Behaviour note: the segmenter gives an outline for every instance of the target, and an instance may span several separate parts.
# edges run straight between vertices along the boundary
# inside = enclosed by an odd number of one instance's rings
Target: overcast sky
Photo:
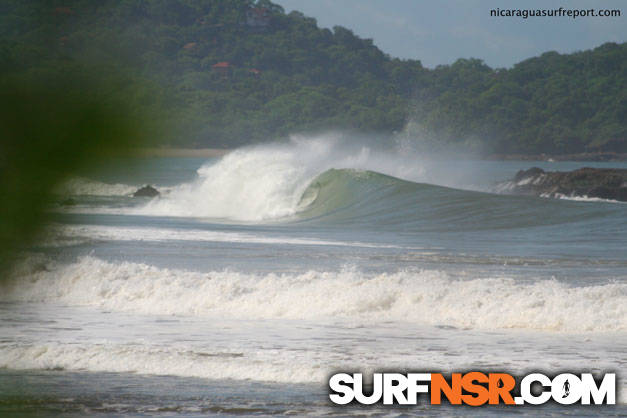
[[[346,26],[361,37],[372,38],[379,48],[394,57],[419,59],[427,67],[452,63],[458,58],[480,58],[493,67],[508,67],[524,59],[552,50],[565,53],[592,48],[609,41],[618,42],[627,42],[627,0],[528,0],[524,1],[500,0],[273,0],[285,8],[286,12],[298,10],[308,16],[316,18],[320,27]],[[490,10],[497,8],[551,9],[560,7],[578,9],[621,9],[621,17],[541,17],[524,19],[513,17],[490,17]]]

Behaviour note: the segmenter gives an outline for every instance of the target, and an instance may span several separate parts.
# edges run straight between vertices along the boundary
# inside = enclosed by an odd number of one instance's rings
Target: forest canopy
[[[362,39],[345,27],[318,28],[316,20],[297,12],[286,13],[281,7],[266,0],[54,0],[28,3],[16,0],[4,0],[0,6],[0,66],[3,78],[44,79],[48,73],[91,71],[125,73],[124,82],[117,82],[115,95],[124,94],[129,104],[168,120],[174,128],[163,139],[168,145],[194,147],[231,147],[283,137],[291,133],[330,129],[377,133],[385,140],[404,130],[409,135],[425,135],[444,143],[469,149],[477,148],[499,153],[571,153],[604,151],[627,152],[627,44],[607,43],[591,50],[567,54],[548,52],[505,69],[493,69],[478,59],[463,59],[431,69],[423,67],[419,61],[393,58],[378,49],[370,39]]]

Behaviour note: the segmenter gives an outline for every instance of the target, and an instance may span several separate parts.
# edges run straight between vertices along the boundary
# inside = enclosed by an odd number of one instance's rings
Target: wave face
[[[139,213],[150,215],[220,218],[242,221],[260,221],[290,217],[304,210],[311,201],[305,198],[304,194],[316,177],[330,169],[348,169],[380,171],[401,177],[418,178],[425,171],[416,160],[401,162],[397,155],[374,151],[365,146],[343,146],[338,138],[326,137],[318,139],[306,139],[293,138],[289,144],[265,145],[238,149],[221,158],[218,162],[208,164],[199,169],[197,181],[179,186],[166,197],[149,203]]]
[[[620,209],[590,205],[586,209],[576,203],[528,197],[499,195],[457,188],[468,186],[471,173],[461,171],[453,164],[433,163],[418,155],[376,151],[366,146],[344,145],[338,138],[294,139],[288,144],[265,145],[239,149],[198,169],[197,181],[176,186],[166,194],[141,207],[128,210],[133,214],[220,219],[247,222],[301,222],[306,221],[408,228],[437,231],[491,229],[509,229],[595,220]]]
[[[236,319],[343,319],[366,323],[392,320],[418,324],[477,329],[517,328],[577,332],[627,331],[627,284],[621,282],[575,288],[554,280],[522,282],[505,277],[492,277],[458,280],[439,270],[407,270],[378,274],[368,274],[349,268],[338,271],[309,271],[298,274],[255,274],[221,271],[203,273],[161,268],[138,263],[110,263],[89,255],[71,264],[61,265],[36,259],[18,271],[15,288],[3,291],[0,299],[5,301],[44,302],[98,307],[114,311],[126,311],[159,315],[194,315]]]
[[[457,231],[516,229],[578,222],[597,223],[596,229],[606,229],[611,225],[610,219],[620,220],[621,208],[617,205],[595,207],[569,204],[563,201],[538,199],[533,197],[499,195],[413,182],[370,171],[330,169],[313,180],[303,194],[301,202],[306,202],[298,213],[299,220],[312,220],[340,225],[379,226],[386,230],[404,230],[444,232]]]

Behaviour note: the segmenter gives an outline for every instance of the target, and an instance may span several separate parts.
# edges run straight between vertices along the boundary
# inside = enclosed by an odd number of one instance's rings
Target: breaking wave
[[[316,197],[305,193],[312,182],[321,174],[331,169],[371,170],[387,173],[404,178],[420,178],[424,173],[424,168],[416,159],[403,161],[395,154],[374,151],[368,147],[342,146],[334,137],[315,140],[294,138],[289,144],[269,144],[238,149],[221,158],[218,162],[208,164],[198,169],[198,178],[195,182],[178,186],[165,198],[155,199],[138,212],[149,215],[221,218],[242,221],[260,221],[290,217],[306,209]]]
[[[371,150],[367,146],[358,147],[341,145],[329,138],[315,140],[294,140],[287,144],[264,145],[239,149],[199,169],[196,181],[174,187],[167,195],[152,200],[142,207],[129,209],[130,213],[143,215],[206,218],[246,222],[301,222],[306,221],[341,222],[345,225],[354,224],[380,224],[443,230],[495,228],[513,228],[584,221],[607,215],[608,208],[584,210],[566,201],[550,201],[539,206],[534,197],[498,195],[449,187],[459,182],[450,174],[439,172],[426,160],[418,156]]]
[[[522,283],[506,277],[492,277],[458,280],[439,270],[408,270],[379,274],[368,274],[349,268],[338,271],[310,271],[300,274],[248,274],[225,270],[205,273],[168,269],[130,262],[112,263],[87,255],[70,264],[41,263],[41,259],[23,267],[16,275],[14,288],[3,290],[0,301],[48,302],[99,307],[107,310],[169,315],[196,315],[236,319],[282,318],[287,319],[343,319],[366,322],[391,320],[430,325],[478,329],[514,328],[577,332],[627,331],[627,283],[617,283],[580,287],[573,287],[552,279]]]
[[[125,184],[112,184],[81,177],[79,177],[70,179],[61,185],[56,191],[58,194],[67,195],[98,196],[129,196],[137,190],[138,186],[136,186]]]

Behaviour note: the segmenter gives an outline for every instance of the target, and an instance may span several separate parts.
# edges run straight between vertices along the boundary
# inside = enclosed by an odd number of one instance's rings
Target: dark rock
[[[540,175],[546,173],[540,168],[537,167],[533,167],[527,170],[520,170],[515,176],[513,180],[513,181],[518,182],[519,182],[526,178],[532,177],[536,177]]]
[[[155,197],[160,195],[159,191],[153,187],[149,185],[145,185],[147,186],[142,187],[136,191],[133,195],[133,197]]]
[[[526,170],[520,170],[511,181],[503,183],[498,186],[499,191],[515,194],[535,195],[549,197],[570,196],[597,198],[621,201],[627,201],[627,169],[617,169],[583,168],[569,172],[548,172],[536,167]]]

